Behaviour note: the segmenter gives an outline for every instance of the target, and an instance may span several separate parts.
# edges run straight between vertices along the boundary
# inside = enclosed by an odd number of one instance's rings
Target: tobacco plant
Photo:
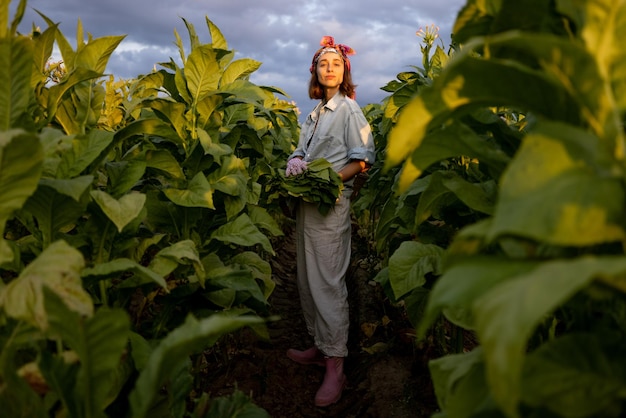
[[[432,255],[418,237],[398,265],[405,274],[392,277],[390,260],[389,281],[398,296],[423,284],[423,271],[434,273],[435,281],[417,331],[422,337],[440,315],[477,336],[478,346],[467,352],[445,356],[429,363],[443,417],[619,417],[625,412],[626,364],[620,354],[626,340],[624,332],[625,221],[624,128],[625,95],[624,50],[621,45],[626,25],[625,1],[594,0],[514,1],[469,0],[459,13],[454,28],[454,41],[460,46],[441,72],[402,109],[388,139],[384,171],[400,168],[397,183],[399,193],[419,189],[420,195],[415,222],[451,222],[445,211],[422,210],[438,200],[449,208],[449,195],[479,215],[465,220],[445,250],[437,268],[432,268]],[[433,169],[453,161],[466,161],[472,166],[473,178],[442,173],[435,179]],[[418,277],[421,282],[408,283],[406,277]]]
[[[295,108],[277,96],[279,88],[254,86],[248,79],[261,63],[247,59],[236,60],[221,33],[207,18],[212,43],[202,44],[192,25],[187,25],[192,50],[186,55],[179,36],[180,61],[163,62],[164,69],[127,81],[104,80],[107,61],[124,36],[86,37],[79,20],[74,49],[54,23],[41,13],[49,28],[25,34],[16,32],[27,3],[21,0],[10,23],[7,1],[0,8],[0,71],[4,81],[0,94],[0,278],[0,408],[6,416],[137,417],[152,415],[183,417],[194,402],[199,402],[193,416],[202,417],[239,405],[254,416],[267,416],[263,409],[245,406],[246,400],[236,394],[207,408],[207,397],[189,398],[193,385],[191,357],[216,344],[221,336],[250,325],[263,337],[268,298],[274,286],[271,275],[272,238],[281,234],[276,216],[261,206],[263,185],[292,150],[298,127]],[[63,72],[50,58],[55,42],[62,56]]]

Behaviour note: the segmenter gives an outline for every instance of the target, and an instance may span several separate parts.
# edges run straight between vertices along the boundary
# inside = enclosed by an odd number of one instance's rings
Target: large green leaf
[[[144,158],[145,158],[146,167],[157,169],[163,173],[178,179],[184,179],[185,176],[181,166],[171,153],[165,149],[159,149],[155,150],[151,150],[147,151]]]
[[[88,80],[92,80],[102,76],[102,74],[89,69],[81,68],[77,68],[59,83],[52,86],[48,89],[47,106],[48,120],[52,121],[55,117],[64,129],[67,134],[74,134],[79,133],[79,121],[73,120],[76,117],[75,112],[60,112],[57,115],[57,110],[61,107],[66,107],[74,110],[74,105],[71,97],[65,94],[81,83]]]
[[[40,186],[44,186],[53,189],[57,192],[70,198],[77,202],[79,202],[87,189],[91,186],[94,180],[94,176],[89,175],[67,179],[42,178],[39,182]]]
[[[163,276],[159,272],[143,266],[132,260],[121,258],[104,263],[100,263],[90,268],[85,268],[82,272],[82,277],[86,285],[92,284],[98,281],[113,278],[117,279],[124,276],[124,273],[133,273],[132,277],[126,278],[116,286],[121,288],[128,287],[138,287],[147,283],[155,283],[167,291],[167,284]]]
[[[194,106],[216,90],[218,86],[222,71],[219,66],[215,52],[210,45],[202,45],[191,51],[185,64],[185,76],[187,83],[187,88],[191,96],[192,102]]]
[[[198,113],[197,128],[205,130],[210,129],[210,126],[214,124],[216,120],[219,120],[220,116],[220,112],[217,110],[219,105],[223,102],[223,97],[220,95],[211,95],[197,103],[196,109]]]
[[[601,73],[606,77],[605,81],[609,84],[613,91],[613,98],[618,109],[623,113],[626,109],[626,52],[623,47],[622,41],[626,35],[626,3],[622,0],[617,1],[611,0],[590,0],[582,2],[558,2],[560,11],[566,13],[568,17],[572,19],[582,28],[581,35],[585,42],[587,49],[595,58]]]
[[[152,347],[149,341],[148,341],[141,335],[133,331],[131,331],[129,335],[129,341],[131,350],[130,354],[135,365],[136,370],[140,372],[148,365],[150,355],[152,351]]]
[[[502,178],[499,198],[488,240],[499,236],[513,234],[559,245],[570,245],[583,246],[623,240],[626,234],[621,226],[625,196],[620,176],[610,175],[612,162],[594,136],[562,124],[550,124],[544,126],[535,133],[527,135],[519,151]]]
[[[220,418],[224,417],[235,418],[270,418],[270,415],[265,410],[258,406],[246,395],[240,390],[240,389],[236,389],[231,395],[214,398],[210,399],[209,407],[206,418]]]
[[[171,125],[159,119],[153,118],[148,119],[139,119],[129,124],[115,133],[115,142],[123,142],[135,136],[145,137],[143,136],[155,136],[169,140],[178,145],[182,145],[182,140],[176,131],[172,129]]]
[[[493,27],[493,21],[502,7],[503,0],[467,0],[465,5],[459,11],[452,29],[455,36],[455,41],[464,43],[473,36],[482,35],[489,33],[489,29]]]
[[[262,230],[266,231],[274,236],[281,236],[285,234],[283,232],[273,216],[269,214],[265,208],[258,206],[248,205],[248,214],[253,223]]]
[[[120,234],[125,226],[134,220],[142,212],[146,199],[146,195],[138,192],[132,192],[123,196],[119,199],[114,198],[104,191],[94,190],[90,192],[92,197],[105,214],[116,226]]]
[[[61,31],[56,31],[56,42],[59,48],[62,57],[62,61],[66,64],[67,68],[69,69],[73,68],[74,57],[75,53],[70,42],[66,39],[64,35]],[[55,22],[40,12],[36,12],[44,19],[49,26],[54,26]],[[78,24],[80,28],[81,23],[79,19]],[[82,36],[81,39],[82,42]]]
[[[443,248],[430,244],[424,244],[414,241],[403,241],[400,246],[392,255],[389,260],[389,279],[396,299],[399,299],[414,289],[423,285],[426,281],[426,275],[431,273],[437,275],[441,273],[441,259],[443,255]]]
[[[0,132],[0,202],[0,232],[0,265],[13,259],[11,251],[3,237],[6,223],[13,215],[14,211],[20,209],[29,197],[36,189],[42,171],[43,155],[41,145],[36,135],[27,133],[20,130]]]
[[[227,155],[222,160],[222,162],[218,169],[209,174],[207,178],[212,188],[226,194],[223,198],[228,220],[232,219],[242,211],[246,204],[246,193],[249,176],[245,166],[244,161],[232,155]]]
[[[384,114],[389,123],[395,120],[401,109],[415,97],[416,93],[428,80],[416,72],[402,72],[397,75],[397,79],[389,83],[383,90],[394,92],[388,98],[384,108]],[[389,127],[385,124],[383,130]],[[388,132],[388,130],[384,130],[384,132]]]
[[[167,199],[163,199],[163,191],[147,191],[147,197],[145,205],[145,209],[147,213],[146,218],[142,220],[148,228],[156,232],[159,236],[165,233],[180,236],[187,222],[188,216],[192,214],[192,222],[202,217],[203,210],[197,209],[198,214],[194,214],[185,207],[180,206]]]
[[[472,307],[476,321],[476,329],[485,353],[488,381],[495,399],[509,417],[518,417],[519,413],[517,409],[521,394],[520,382],[527,342],[531,334],[542,320],[578,292],[586,287],[597,277],[612,277],[626,275],[626,257],[594,257],[588,256],[570,260],[549,261],[540,264],[534,269],[498,284],[473,302]]]
[[[190,240],[182,240],[160,250],[151,261],[148,268],[161,276],[166,277],[176,269],[179,265],[192,265],[199,281],[203,284],[206,273],[203,265],[200,259],[195,243]]]
[[[565,122],[579,121],[599,138],[606,148],[613,153],[624,156],[624,138],[620,115],[616,108],[615,99],[611,90],[611,81],[608,75],[611,65],[597,60],[604,58],[593,55],[585,48],[569,39],[539,34],[527,34],[523,36],[514,36],[497,45],[507,49],[512,54],[519,53],[530,54],[540,67],[543,74],[556,85],[561,86],[568,95],[563,110],[551,110],[546,114],[539,108],[529,107],[529,110],[535,110],[541,115]],[[592,0],[606,3],[600,7],[608,6],[609,0]],[[614,34],[603,33],[601,37],[610,36]],[[620,10],[625,8],[623,1]],[[592,21],[597,17],[590,15]]]
[[[495,174],[501,173],[509,162],[510,158],[486,139],[480,136],[466,125],[458,122],[455,122],[431,133],[425,137],[419,148],[411,156],[412,163],[421,170],[425,170],[434,164],[440,161],[455,157],[464,156],[478,159],[481,165],[485,165],[492,169]]]
[[[31,88],[35,88],[40,83],[44,83],[47,81],[44,73],[52,55],[56,33],[58,29],[57,25],[50,26],[38,36],[33,39],[33,72],[31,76]]]
[[[242,212],[248,203],[246,198],[247,194],[243,192],[241,196],[230,196],[228,195],[224,196],[223,201],[226,210],[227,220],[231,220]]]
[[[188,122],[185,116],[186,104],[160,98],[149,100],[148,104],[150,108],[154,110],[160,117],[166,119],[176,131],[180,138],[184,138],[188,135],[186,131]]]
[[[101,308],[91,317],[86,319],[67,307],[65,303],[53,293],[46,288],[45,297],[45,306],[50,325],[50,335],[54,337],[60,337],[67,346],[76,352],[80,361],[80,368],[76,377],[76,382],[73,394],[68,397],[74,405],[77,413],[76,418],[86,416],[103,418],[108,416],[103,412],[109,401],[110,393],[116,382],[116,373],[127,345],[130,331],[130,322],[126,312],[120,309]]]
[[[93,176],[83,176],[72,179],[42,179],[36,191],[27,201],[23,208],[37,219],[37,224],[42,234],[44,248],[56,239],[57,235],[63,228],[73,224],[84,214],[87,203],[86,199],[81,198],[90,187],[93,180]]]
[[[215,209],[213,201],[213,196],[214,190],[209,182],[203,173],[199,172],[190,181],[187,189],[175,189],[171,188],[164,190],[164,194],[175,204],[185,207],[201,207],[211,209]]]
[[[62,159],[58,167],[58,171],[57,176],[63,178],[70,178],[78,176],[91,165],[112,142],[114,138],[114,133],[97,129],[93,129],[84,135],[77,135],[73,137],[71,149],[65,150],[62,155]]]
[[[561,35],[569,35],[570,23],[560,14],[555,12],[555,3],[565,3],[561,1],[549,2],[541,0],[527,0],[512,2],[497,0],[468,0],[457,16],[457,19],[453,27],[454,41],[458,44],[465,44],[471,37],[495,34],[507,30],[521,30],[529,32],[548,33],[553,33]],[[564,0],[568,3],[577,3],[577,1]]]
[[[77,48],[74,63],[75,68],[85,68],[103,74],[110,57],[120,43],[125,38],[125,34],[120,36],[107,36],[90,40],[88,43],[81,45]]]
[[[32,371],[34,363],[24,364],[24,352],[39,344],[44,338],[43,334],[33,327],[27,326],[22,322],[9,320],[2,326],[2,337],[0,341],[0,372],[2,376],[4,386],[0,394],[0,406],[3,416],[10,417],[40,417],[47,416],[47,409],[41,396],[31,387],[26,371]]]
[[[260,257],[256,252],[246,251],[236,255],[231,259],[229,261],[229,265],[239,264],[238,265],[251,271],[254,278],[262,281],[264,285],[264,293],[265,299],[269,298],[274,289],[276,284],[272,279],[272,272],[270,264],[265,260]]]
[[[238,102],[243,102],[254,105],[258,105],[260,103],[264,103],[267,99],[276,100],[272,93],[261,87],[260,87],[249,81],[244,79],[237,79],[220,89],[220,93],[227,93],[233,96],[234,100]]]
[[[494,409],[493,404],[490,400],[489,393],[486,383],[484,368],[484,354],[482,348],[478,347],[467,353],[449,355],[430,361],[428,365],[433,381],[435,392],[439,406],[450,418],[469,418],[478,416],[481,411]]]
[[[188,32],[190,48],[193,50],[197,48],[200,44],[199,38],[195,29],[194,25],[184,18],[182,18]],[[184,63],[184,52],[182,44],[182,41],[177,34],[177,43],[179,46],[181,57]]]
[[[222,87],[226,86],[236,80],[242,78],[247,78],[250,74],[254,72],[261,66],[261,62],[248,58],[244,58],[233,61],[224,71],[221,78],[219,85]]]
[[[607,100],[597,96],[603,87],[592,58],[580,46],[553,36],[506,33],[489,39],[490,47],[507,47],[515,51],[519,50],[527,54],[536,54],[536,59],[542,63],[542,71],[508,60],[485,59],[470,55],[473,48],[484,45],[486,41],[480,38],[466,46],[433,82],[428,88],[424,88],[416,98],[404,108],[395,127],[391,130],[385,167],[388,169],[407,159],[422,143],[431,127],[438,126],[449,118],[468,107],[479,108],[486,106],[516,106],[558,120],[579,123],[585,117],[597,130],[602,130],[604,120],[610,113]],[[407,160],[399,184],[403,191],[424,169]],[[577,78],[588,78],[590,83],[576,83]],[[600,121],[591,119],[594,111],[599,114]],[[587,108],[580,108],[584,102]],[[577,89],[570,88],[573,83]]]
[[[461,176],[455,175],[451,176],[443,176],[441,184],[443,188],[449,190],[462,202],[469,208],[477,212],[489,215],[493,213],[496,199],[497,186],[494,180],[490,180],[479,183],[472,183],[464,180]]]
[[[461,59],[456,66],[450,66],[435,81],[432,87],[426,88],[402,110],[397,124],[391,131],[388,143],[387,159],[384,166],[389,169],[403,161],[419,147],[426,136],[429,125],[443,122],[458,109],[469,103],[482,106],[489,105],[514,105],[516,100],[532,103],[537,97],[548,96],[547,103],[538,104],[537,107],[564,106],[556,99],[564,95],[558,93],[555,88],[534,73],[508,64],[493,63],[473,58]],[[416,166],[409,161],[405,164],[399,188],[403,191],[413,180],[421,175],[424,168]],[[507,81],[511,79],[519,80],[520,86],[525,86],[525,90],[519,92],[519,97],[514,97],[518,91]]]
[[[18,5],[15,11],[15,14],[10,26],[10,34],[15,35],[18,33],[17,30],[23,18],[26,8],[27,4],[27,0],[20,0]]]
[[[383,206],[376,225],[375,235],[377,240],[377,244],[376,246],[378,251],[382,251],[384,247],[388,245],[389,243],[388,237],[396,233],[400,228],[404,228],[397,215],[397,209],[401,199],[388,199]]]
[[[125,161],[117,161],[111,162],[106,165],[106,168],[109,180],[111,186],[109,191],[112,196],[117,197],[121,196],[131,191],[143,178],[146,171],[147,164],[145,160],[141,159],[130,159]]]
[[[415,215],[415,226],[419,225],[433,215],[437,218],[441,218],[440,214],[440,210],[459,200],[472,210],[487,214],[491,214],[494,210],[495,194],[496,185],[492,181],[484,184],[478,183],[471,183],[465,180],[459,175],[452,171],[436,171],[431,175],[429,184],[420,197],[417,209]]]
[[[163,233],[157,233],[147,237],[142,237],[137,240],[138,241],[135,247],[130,256],[133,260],[137,262],[141,262],[146,257],[150,257],[152,253],[152,246],[158,246],[161,242],[165,241],[169,238],[167,234]],[[148,198],[145,205],[145,210],[149,213],[150,200]]]
[[[0,77],[3,81],[0,85],[0,130],[8,130],[12,128],[27,128],[27,126],[20,126],[20,122],[28,113],[28,107],[33,97],[33,91],[30,85],[31,75],[33,67],[33,48],[32,43],[28,38],[20,37],[16,38],[0,38]]]
[[[9,25],[9,2],[5,2],[0,5],[0,38],[6,38],[8,33]]]
[[[43,128],[39,134],[40,141],[44,152],[44,165],[42,175],[45,178],[57,178],[58,167],[62,159],[63,154],[72,147],[73,135],[71,136],[66,135],[62,130],[55,128]]]
[[[130,91],[131,95],[135,95],[139,98],[150,98],[159,97],[164,90],[172,97],[178,97],[178,95],[174,80],[175,75],[163,69],[151,72],[147,74],[139,76],[135,82],[130,85]],[[129,102],[129,113],[135,113],[139,106],[143,106],[143,100]]]
[[[79,360],[74,350],[67,350],[57,353],[45,350],[40,353],[40,358],[36,364],[40,371],[42,376],[49,388],[49,392],[52,392],[64,406],[64,412],[69,417],[75,417],[80,416],[80,406],[76,399],[75,389],[79,367]],[[58,341],[61,336],[55,335],[54,338]],[[59,311],[67,309],[61,305]],[[53,307],[55,302],[51,302]]]
[[[224,156],[229,155],[233,153],[233,149],[229,145],[220,143],[213,140],[211,136],[208,132],[201,128],[200,127],[197,131],[199,141],[204,151],[204,155],[210,155],[214,158],[219,161]]]
[[[213,49],[214,48],[222,49],[227,51],[228,47],[227,42],[220,29],[207,17],[205,17],[206,22],[211,36]]]
[[[238,123],[245,122],[249,121],[253,117],[254,113],[254,105],[246,103],[237,103],[235,104],[231,104],[225,109],[224,114],[224,118],[222,123],[224,127],[234,128]]]
[[[207,179],[211,185],[213,189],[218,190],[226,194],[233,196],[241,196],[247,187],[247,182],[249,177],[243,160],[233,155],[230,155],[223,158],[222,162],[218,169],[207,175]]]
[[[239,302],[243,302],[251,297],[256,301],[264,304],[268,303],[259,285],[256,281],[250,269],[240,269],[233,266],[212,267],[207,272],[207,279],[205,285],[214,288],[223,289],[228,293],[235,292],[239,294],[231,301],[233,302],[238,299]],[[222,306],[227,309],[232,308],[232,305]]]
[[[248,247],[260,244],[264,250],[274,255],[274,251],[268,238],[260,231],[247,214],[241,214],[239,217],[215,230],[211,235],[210,239]]]
[[[87,316],[93,315],[94,308],[91,297],[83,288],[80,274],[84,266],[84,259],[80,252],[63,241],[57,241],[44,250],[40,255],[23,270],[19,277],[8,284],[2,291],[0,295],[0,304],[8,316],[28,323],[45,331],[51,322],[44,307],[44,300],[43,287],[47,288],[61,298],[64,304],[78,315]]]
[[[237,294],[236,290],[225,287],[217,290],[213,290],[205,293],[203,295],[206,299],[216,306],[221,308],[224,310],[228,310],[232,309],[236,302]]]
[[[176,71],[174,75],[174,82],[176,90],[184,102],[188,105],[192,105],[194,100],[189,90],[187,85],[187,81],[183,69],[176,68]]]
[[[103,85],[87,81],[74,87],[70,94],[72,100],[65,100],[61,102],[56,115],[58,121],[63,117],[66,119],[72,119],[74,123],[74,129],[78,129],[73,133],[81,133],[86,132],[97,125],[103,113],[103,107],[105,104],[105,91]]]
[[[522,384],[524,401],[533,406],[542,406],[563,417],[572,418],[598,416],[607,417],[617,417],[622,415],[621,410],[626,386],[625,371],[621,352],[624,342],[623,338],[616,339],[611,334],[570,334],[548,342],[529,355],[525,363]]]
[[[509,280],[536,268],[536,263],[522,260],[518,261],[502,258],[477,256],[472,258],[458,261],[453,265],[445,269],[444,273],[437,281],[432,289],[424,316],[418,328],[419,334],[423,336],[427,330],[441,313],[445,313],[452,322],[467,329],[475,329],[475,320],[471,308],[477,299],[502,282]]]
[[[199,320],[189,315],[184,323],[166,336],[152,352],[145,368],[140,374],[135,386],[130,395],[131,410],[133,418],[145,418],[161,387],[190,355],[198,352],[214,344],[219,337],[245,326],[263,323],[261,318],[249,316],[235,317],[217,314],[205,319]]]

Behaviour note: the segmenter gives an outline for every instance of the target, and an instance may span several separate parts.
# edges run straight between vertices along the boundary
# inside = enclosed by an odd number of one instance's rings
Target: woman
[[[309,97],[320,101],[307,118],[302,127],[298,146],[289,158],[286,171],[287,176],[301,174],[307,167],[307,162],[324,157],[344,182],[344,189],[332,210],[325,216],[321,215],[314,204],[301,202],[296,212],[297,256],[297,281],[304,317],[308,332],[313,336],[314,346],[303,351],[292,349],[287,350],[287,356],[298,363],[322,365],[326,368],[323,382],[316,394],[315,401],[316,406],[327,406],[339,400],[346,381],[343,369],[344,359],[348,353],[347,345],[349,322],[349,316],[345,276],[350,263],[351,239],[350,197],[355,176],[369,167],[375,159],[374,145],[370,127],[354,97],[355,87],[352,81],[348,56],[355,53],[350,47],[335,43],[333,37],[325,36],[320,43],[321,47],[315,52],[310,69]]]

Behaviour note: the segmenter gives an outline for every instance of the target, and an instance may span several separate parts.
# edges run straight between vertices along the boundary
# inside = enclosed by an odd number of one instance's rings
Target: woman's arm
[[[355,176],[361,172],[365,171],[368,165],[364,161],[360,160],[351,160],[345,167],[341,169],[338,173],[342,181],[345,182],[351,179]]]

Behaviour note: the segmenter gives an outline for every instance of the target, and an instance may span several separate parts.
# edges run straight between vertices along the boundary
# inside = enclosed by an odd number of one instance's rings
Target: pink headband
[[[320,42],[321,48],[317,50],[313,57],[311,66],[310,71],[312,74],[318,61],[321,54],[327,52],[333,52],[339,54],[343,59],[346,64],[348,71],[350,71],[350,62],[347,55],[354,55],[356,52],[350,47],[346,45],[340,44],[335,44],[333,37],[329,36],[324,36]]]

